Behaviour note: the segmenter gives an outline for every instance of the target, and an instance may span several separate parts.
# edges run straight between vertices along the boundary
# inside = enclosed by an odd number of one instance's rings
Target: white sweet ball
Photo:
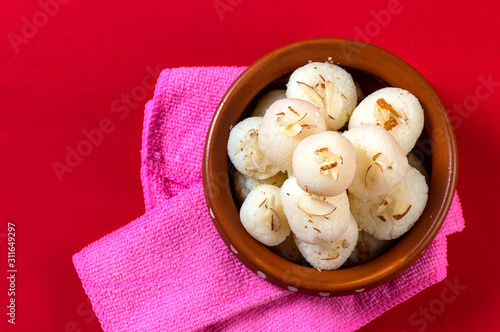
[[[267,184],[277,186],[279,189],[288,177],[285,173],[279,172],[275,175],[271,177],[264,179],[255,179],[247,176],[243,174],[236,170],[233,175],[233,180],[234,190],[236,197],[241,205],[251,191],[257,186],[263,184]]]
[[[290,233],[290,229],[285,215],[283,211],[283,207],[280,196],[280,188],[270,185],[259,185],[251,191],[242,205],[240,211],[240,219],[247,232],[258,241],[269,246],[274,246],[283,242]]]
[[[361,199],[349,193],[349,199],[351,206],[351,210],[361,228],[366,232],[381,240],[389,240],[397,238],[404,234],[411,228],[421,215],[426,205],[428,196],[428,187],[424,177],[419,171],[412,167],[410,167],[403,182],[393,190],[387,194],[378,196],[370,199]]]
[[[267,110],[275,101],[286,98],[286,91],[284,90],[271,90],[264,95],[258,100],[256,105],[254,109],[251,114],[251,116],[258,116],[263,117],[265,114]]]
[[[405,176],[408,168],[408,162],[405,154],[393,136],[388,131],[377,125],[373,124],[364,124],[342,133],[352,144],[356,150],[356,169],[353,181],[347,190],[351,193],[361,198],[368,198],[373,197],[387,193],[392,190],[402,182]]]
[[[338,239],[333,242],[313,245],[300,241],[300,239],[296,238],[294,239],[299,250],[308,263],[318,270],[333,270],[337,269],[343,265],[349,257],[353,251],[357,242],[358,234],[358,227],[356,221],[351,215],[349,219],[348,226],[344,234],[341,235]]]
[[[237,170],[243,174],[256,179],[263,179],[271,177],[279,172],[279,168],[275,166],[263,155],[258,146],[259,128],[262,122],[263,117],[251,117],[241,121],[231,129],[227,147],[229,158]]]
[[[329,130],[337,130],[343,127],[348,120],[357,103],[357,97],[356,86],[350,74],[344,69],[334,64],[317,62],[312,62],[295,70],[292,74],[287,85],[286,96],[289,98],[297,98],[306,100],[312,103],[321,110]]]
[[[388,250],[392,245],[394,241],[384,240],[380,240],[367,233],[360,229],[359,233],[357,243],[353,251],[346,262],[345,266],[356,266],[365,263],[374,259],[380,256]]]
[[[258,143],[260,150],[269,161],[276,167],[283,171],[292,170],[292,161],[293,153],[296,147],[304,138],[326,130],[326,125],[322,116],[318,109],[310,103],[304,100],[287,98],[279,100],[273,103],[266,113],[263,119],[259,130]]]
[[[311,195],[304,191],[299,187],[295,178],[291,176],[283,185],[281,189],[281,196],[284,212],[287,217],[290,227],[295,235],[302,241],[311,244],[317,244],[335,241],[340,236],[344,233],[347,228],[350,217],[349,204],[346,192],[342,194],[332,197],[324,197]]]
[[[325,131],[308,137],[298,144],[293,156],[293,173],[300,188],[309,193],[322,196],[335,196],[344,193],[347,188],[351,183],[354,177],[356,166],[356,152],[349,140],[337,132],[329,131]]]
[[[424,112],[422,107],[417,98],[408,91],[399,88],[387,87],[376,91],[364,98],[356,108],[352,114],[349,123],[349,129],[351,129],[365,123],[373,123],[378,124],[388,131],[395,137],[405,154],[408,154],[413,148],[424,127]]]

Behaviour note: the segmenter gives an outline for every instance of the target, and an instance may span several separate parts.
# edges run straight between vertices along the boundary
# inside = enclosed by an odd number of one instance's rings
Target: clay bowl
[[[260,277],[273,284],[291,291],[310,295],[335,296],[354,294],[371,289],[395,278],[420,257],[434,238],[442,225],[451,204],[455,189],[457,176],[457,151],[453,130],[441,101],[429,83],[413,68],[397,56],[373,45],[357,41],[341,39],[312,39],[298,42],[282,47],[262,57],[241,74],[230,87],[220,102],[209,129],[204,153],[203,174],[205,196],[214,224],[225,243],[241,262]],[[313,268],[296,264],[281,258],[264,245],[255,240],[246,232],[239,219],[239,207],[232,195],[230,181],[233,169],[228,161],[226,145],[231,127],[248,115],[256,100],[267,90],[279,87],[284,88],[291,72],[310,61],[327,61],[328,59],[345,68],[361,85],[365,95],[385,86],[399,87],[410,91],[419,99],[425,111],[425,126],[414,152],[424,163],[430,175],[428,203],[421,217],[410,231],[398,240],[396,244],[383,255],[367,263],[358,266],[331,271],[319,271]]]

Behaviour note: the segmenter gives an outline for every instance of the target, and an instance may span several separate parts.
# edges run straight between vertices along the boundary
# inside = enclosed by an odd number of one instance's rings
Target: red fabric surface
[[[459,152],[459,191],[466,221],[466,230],[449,238],[449,267],[447,280],[426,290],[363,327],[361,331],[498,331],[500,323],[494,316],[499,310],[500,291],[495,282],[499,273],[495,243],[500,226],[496,221],[500,131],[496,128],[499,124],[500,74],[498,63],[500,29],[498,25],[500,5],[492,1],[409,1],[310,2],[230,0],[200,1],[111,1],[100,3],[43,0],[26,3],[15,1],[0,1],[0,149],[2,157],[0,183],[0,267],[0,326],[21,331],[96,331],[100,329],[71,261],[71,256],[84,246],[143,214],[144,206],[139,174],[141,137],[144,104],[153,94],[152,87],[160,69],[170,67],[212,65],[249,65],[267,52],[290,42],[315,37],[340,37],[364,40],[386,49],[410,63],[432,84],[450,113],[455,126]],[[16,225],[16,326],[7,323],[7,223],[11,219]],[[80,151],[84,156],[78,159],[72,151]]]

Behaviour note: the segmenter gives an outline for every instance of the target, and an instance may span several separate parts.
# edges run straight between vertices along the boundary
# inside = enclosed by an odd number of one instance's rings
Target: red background
[[[499,4],[495,1],[364,1],[314,1],[310,2],[229,0],[191,1],[122,1],[88,2],[63,0],[58,9],[50,6],[51,16],[43,14],[41,2],[0,1],[0,115],[1,182],[0,267],[6,272],[6,243],[7,221],[12,220],[17,226],[17,331],[100,331],[99,326],[71,262],[71,256],[87,244],[126,224],[145,212],[139,174],[142,121],[144,104],[153,94],[152,90],[128,104],[129,114],[121,119],[111,111],[113,102],[123,104],[121,97],[139,89],[150,69],[184,66],[249,65],[267,52],[290,42],[316,37],[340,37],[364,40],[386,49],[410,63],[431,83],[454,118],[459,151],[459,190],[466,220],[466,231],[449,237],[449,259],[448,280],[464,286],[451,301],[446,282],[434,285],[365,326],[361,331],[500,331],[497,278],[498,274],[498,236],[500,228],[496,215],[498,206],[499,120],[500,85],[481,89],[480,77],[500,83]],[[52,167],[53,162],[65,163],[68,147],[75,149],[85,138],[83,131],[95,129],[104,118],[110,118],[114,129],[59,181]],[[6,324],[7,280],[1,277],[0,289],[0,322]],[[456,105],[465,104],[463,113],[457,113]],[[431,316],[423,318],[421,309],[429,311]],[[447,304],[441,300],[442,293],[447,295]],[[39,26],[29,30],[31,22]]]

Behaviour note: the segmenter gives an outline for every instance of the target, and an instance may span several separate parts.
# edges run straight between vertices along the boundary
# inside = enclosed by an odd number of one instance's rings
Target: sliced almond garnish
[[[296,121],[296,122],[300,122],[301,121],[306,117],[308,113],[306,112],[302,115],[304,116],[302,116],[297,120]]]
[[[378,152],[380,153],[376,153],[372,158],[373,161],[381,167],[384,172],[387,169],[392,169],[392,165],[388,165],[384,160],[386,159],[385,156],[387,155],[383,155],[382,152]]]
[[[393,200],[389,197],[386,197],[382,202],[377,208],[377,214],[382,215],[386,210],[388,206],[392,201]]]
[[[325,106],[323,99],[315,89],[309,85],[305,83],[301,82],[297,82],[297,83],[301,88],[311,99],[311,100],[315,102],[319,108],[324,108]]]
[[[258,129],[251,129],[246,133],[248,134],[250,138],[255,139],[257,138],[258,133]]]
[[[254,158],[250,157],[251,162],[252,160],[253,168],[255,169],[259,172],[264,172],[266,171],[266,167],[262,165],[262,160],[259,158]]]
[[[289,137],[294,137],[298,136],[302,132],[303,128],[300,124],[296,123],[294,123],[284,126],[280,126],[279,130],[283,132]]]
[[[302,211],[307,214],[317,216],[324,216],[328,215],[332,213],[336,210],[335,206],[325,201],[312,197],[308,197],[303,199],[297,203],[297,207]]]
[[[365,179],[365,185],[367,189],[372,190],[378,187],[382,181],[383,177],[383,171],[381,166],[376,163],[374,163],[369,166],[366,172]]]
[[[337,162],[331,162],[333,163],[329,163],[321,166],[320,169],[322,171],[330,170],[331,169],[337,166]]]
[[[260,208],[267,200],[267,198],[265,198],[260,204],[258,207]]]
[[[315,162],[319,163],[330,162],[336,162],[335,154],[330,151],[329,151],[328,147],[324,147],[319,149],[315,150],[314,154],[314,158]]]
[[[301,125],[303,129],[310,129],[315,128],[318,126],[314,125],[303,124]]]
[[[300,116],[299,113],[298,113],[290,106],[288,106],[288,109],[293,113],[298,116]]]
[[[330,175],[334,181],[337,181],[339,176],[339,171],[338,167],[337,167],[330,169]]]
[[[392,167],[386,163],[380,160],[380,159],[375,162],[375,163],[379,165],[384,170],[388,169],[392,169]]]
[[[241,144],[240,152],[242,153],[242,157],[244,161],[244,164],[246,171],[261,173],[265,173],[272,166],[265,158],[260,150],[258,146],[258,128],[254,128],[247,131],[245,141],[240,140]]]
[[[343,164],[343,160],[342,156],[333,153],[329,151],[328,147],[324,147],[316,150],[314,153],[315,154],[314,159],[316,163],[320,164],[320,172],[327,172],[332,177],[334,181],[338,181],[337,180],[339,176],[339,171],[338,166]]]
[[[280,130],[286,133],[292,137],[296,136],[296,132],[302,131],[302,125],[298,124],[306,117],[308,113],[306,111],[301,117],[293,108],[289,106],[290,113],[287,114],[282,112],[276,114],[281,114],[277,118],[277,122],[280,126]],[[305,125],[307,129],[308,125]],[[297,127],[301,127],[300,129]]]
[[[339,257],[340,253],[336,250],[332,250],[334,249],[330,250],[329,249],[328,253],[323,254],[321,258],[318,259],[322,260],[333,260]]]
[[[301,116],[300,114],[291,107],[289,105],[288,109],[289,109],[291,113],[280,112],[276,114],[277,116],[276,120],[279,124],[283,125],[287,125],[300,122],[302,120],[306,117],[308,113],[306,112]]]
[[[384,123],[384,129],[386,129],[388,131],[392,130],[392,129],[398,125],[398,123],[396,119],[391,117],[391,118]]]
[[[272,194],[269,201],[269,205],[272,207],[274,207],[276,202],[276,198],[274,194]]]
[[[281,227],[281,221],[279,216],[277,212],[272,208],[270,208],[271,216],[271,230],[275,232],[279,231]]]
[[[315,154],[319,154],[317,153],[328,151],[328,147],[325,147],[315,150]]]
[[[284,112],[280,112],[276,114],[277,118],[277,122],[279,123],[282,122],[286,115]]]
[[[385,222],[389,219],[391,215],[394,220],[399,220],[405,216],[409,211],[411,209],[412,205],[402,200],[394,199],[388,196],[386,196],[382,202],[378,205],[376,213],[378,218],[384,222]]]
[[[343,105],[343,101],[335,86],[331,81],[327,81],[325,87],[325,91],[326,111],[328,116],[332,119],[338,118],[341,109]]]
[[[398,113],[391,104],[387,103],[382,97],[376,101],[375,110],[375,119],[377,123],[383,126],[386,130],[390,131],[401,123],[406,123],[408,119],[404,113]]]
[[[391,116],[395,118],[401,117],[400,116],[400,114],[396,111],[392,105],[386,102],[384,98],[381,98],[376,101],[376,102],[379,107],[380,108],[387,111],[389,114]]]
[[[314,160],[316,163],[321,164],[325,162],[325,158],[324,158],[323,154],[321,154],[315,153]]]
[[[393,217],[395,220],[399,220],[405,216],[409,211],[411,209],[412,205],[404,201],[399,200],[395,202],[394,207],[393,213]]]

